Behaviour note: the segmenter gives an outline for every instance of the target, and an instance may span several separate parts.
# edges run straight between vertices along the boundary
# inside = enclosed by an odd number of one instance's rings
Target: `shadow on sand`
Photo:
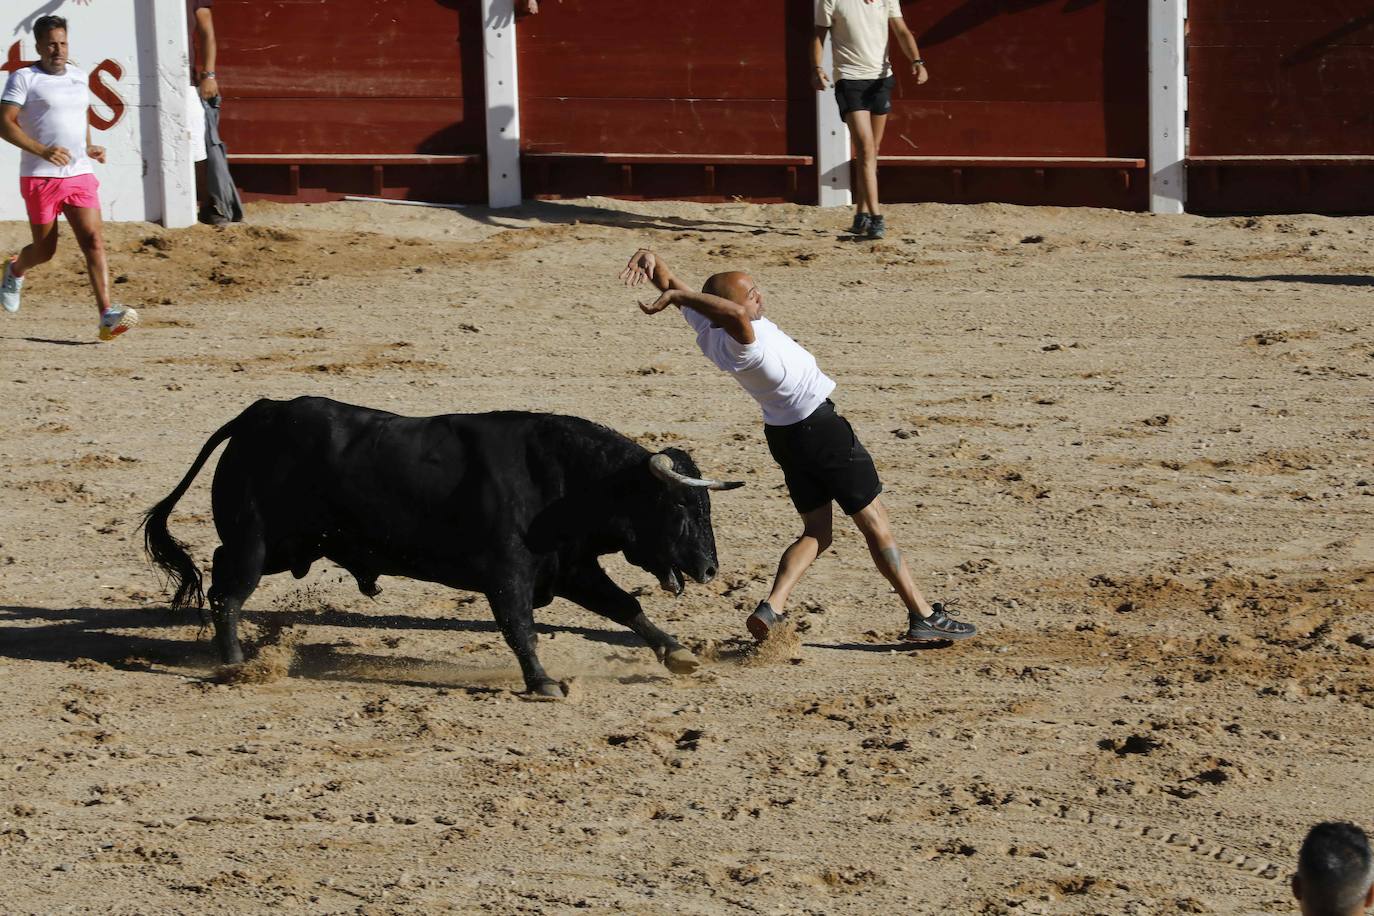
[[[61,609],[0,605],[0,658],[69,664],[86,659],[118,669],[187,677],[213,677],[220,664],[205,629],[195,632],[201,623],[194,613],[175,614],[164,609],[78,607]],[[288,674],[297,677],[405,686],[458,688],[479,692],[519,687],[521,677],[512,655],[508,665],[494,668],[464,665],[442,660],[360,653],[325,644],[294,645]],[[371,615],[343,612],[248,611],[244,619],[272,630],[298,625],[348,627],[371,630],[398,629],[498,633],[495,621],[409,617],[400,615]],[[645,652],[645,661],[653,659],[643,641],[633,633],[578,626],[540,624],[536,627],[543,636],[575,635],[596,643]],[[185,639],[148,635],[144,631],[172,627],[188,628]]]
[[[954,644],[950,639],[924,642],[910,642],[906,641],[880,644],[847,642],[839,643],[804,643],[806,648],[877,653],[905,653],[927,651],[948,648]]]
[[[1278,274],[1251,276],[1220,274],[1187,274],[1180,277],[1182,279],[1230,282],[1267,282],[1366,287],[1374,286],[1374,276],[1353,274],[1349,275],[1333,274]]]
[[[526,201],[518,207],[494,210],[481,206],[462,207],[462,214],[478,222],[498,227],[511,228],[520,221],[533,221],[553,225],[584,224],[634,230],[687,231],[703,233],[804,236],[811,236],[810,232],[762,223],[635,213],[618,209],[563,202],[545,201]]]

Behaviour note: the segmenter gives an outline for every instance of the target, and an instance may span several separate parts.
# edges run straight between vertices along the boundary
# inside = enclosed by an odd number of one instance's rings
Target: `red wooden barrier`
[[[1065,157],[1084,161],[1037,169],[1006,161],[1000,168],[885,168],[879,178],[883,196],[889,200],[994,201],[1088,205],[1140,209],[1147,205],[1148,189],[1143,163],[1148,151],[1147,4],[1144,0],[928,0],[903,3],[904,19],[917,37],[932,79],[918,87],[894,41],[891,50],[898,80],[881,155],[887,157]]]
[[[1374,212],[1374,8],[1365,0],[1189,0],[1189,209],[1201,212],[1283,211]]]
[[[643,0],[566,0],[541,4],[541,14],[519,21],[518,46],[526,196],[599,194],[717,199],[737,195],[759,200],[814,200],[815,106],[808,80],[812,0],[678,0],[650,3]],[[656,162],[616,163],[563,156],[570,153],[655,154]],[[771,156],[771,163],[743,164],[739,156]],[[677,154],[705,159],[672,161]]]
[[[550,0],[518,24],[525,194],[814,201],[815,95],[808,83],[814,0]],[[482,21],[480,0],[218,0],[215,10],[226,104],[223,131],[245,193],[288,199],[321,199],[346,193],[476,202],[485,199]],[[881,155],[884,199],[1079,204],[1141,209],[1146,205],[1148,2],[1131,0],[903,0],[904,13],[929,63],[932,80],[918,88],[894,42],[898,85]],[[1374,83],[1365,72],[1374,60],[1374,10],[1363,0],[1190,0],[1191,210],[1374,210]]]
[[[311,3],[288,0],[217,0],[213,10],[219,47],[218,78],[226,99],[222,133],[235,162],[234,175],[247,196],[324,200],[344,194],[380,195],[443,201],[484,201],[486,175],[479,161],[449,160],[437,167],[419,160],[370,161],[381,155],[479,155],[484,152],[485,133],[480,4],[475,0],[333,0]],[[312,161],[296,169],[262,158],[272,154]],[[361,157],[366,161],[329,163],[325,154]]]

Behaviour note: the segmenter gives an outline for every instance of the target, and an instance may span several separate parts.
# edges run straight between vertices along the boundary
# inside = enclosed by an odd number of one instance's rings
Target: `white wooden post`
[[[157,162],[158,178],[149,175],[148,180],[160,180],[163,225],[169,228],[190,226],[196,222],[196,185],[192,144],[205,139],[192,137],[189,129],[187,88],[190,83],[189,34],[185,3],[142,0],[151,14],[156,52],[152,57],[155,72],[141,74],[141,79],[155,83],[154,97],[156,108],[158,150],[144,150],[145,159]]]
[[[828,89],[816,93],[817,117],[817,151],[816,160],[818,180],[818,204],[823,207],[834,206],[847,206],[851,204],[850,134],[846,124],[840,115],[833,91]],[[833,74],[833,59],[831,42],[828,36],[823,47],[822,65],[827,74]]]
[[[518,206],[521,202],[519,98],[517,76],[515,20],[513,0],[482,0],[485,93],[486,109],[486,153],[488,177],[488,207],[495,208]]]
[[[1151,182],[1151,212],[1177,214],[1184,212],[1186,193],[1185,157],[1186,153],[1185,115],[1187,107],[1187,93],[1185,67],[1185,46],[1186,0],[1150,0],[1149,17],[1150,138],[1149,163]]]

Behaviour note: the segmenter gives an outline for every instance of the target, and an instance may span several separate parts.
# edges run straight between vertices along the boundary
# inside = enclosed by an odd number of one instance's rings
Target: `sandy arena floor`
[[[1302,832],[1325,817],[1371,823],[1369,743],[1374,730],[1374,219],[1157,217],[1101,211],[929,206],[892,207],[890,239],[875,245],[839,241],[846,214],[792,206],[629,204],[594,199],[494,215],[365,204],[250,208],[249,223],[225,230],[107,227],[117,300],[140,308],[144,326],[112,344],[94,343],[95,317],[69,233],[54,264],[33,272],[20,315],[0,317],[0,909],[13,913],[422,912],[563,913],[1292,913],[1287,881]],[[171,619],[135,528],[142,511],[173,488],[211,432],[255,399],[311,393],[411,414],[522,408],[574,413],[606,423],[646,443],[687,446],[707,473],[749,482],[713,500],[723,575],[673,601],[620,559],[610,565],[620,582],[643,588],[648,612],[712,660],[699,677],[673,678],[614,626],[559,601],[542,612],[542,660],[574,689],[563,705],[522,701],[517,668],[479,597],[392,578],[374,603],[325,563],[304,580],[268,578],[249,606],[262,656],[254,683],[223,684],[194,620]],[[957,648],[912,653],[894,643],[904,617],[848,524],[797,593],[798,640],[751,653],[741,627],[797,526],[748,397],[702,359],[677,315],[642,316],[614,275],[638,244],[658,248],[686,279],[737,266],[759,277],[772,318],[812,350],[839,385],[835,398],[876,457],[899,536],[927,595],[958,601],[983,635]],[[205,567],[213,546],[207,469],[171,521]],[[0,223],[0,250],[14,251],[28,228]]]

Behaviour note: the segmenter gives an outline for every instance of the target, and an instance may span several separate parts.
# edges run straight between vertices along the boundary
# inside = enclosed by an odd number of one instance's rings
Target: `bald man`
[[[745,622],[750,633],[760,642],[785,619],[786,604],[799,579],[832,541],[833,504],[837,502],[863,533],[875,565],[899,595],[908,612],[908,628],[903,638],[915,642],[959,640],[976,634],[974,625],[953,619],[942,604],[929,604],[914,584],[892,534],[886,511],[879,497],[883,488],[871,458],[829,397],[836,385],[820,370],[814,357],[764,316],[764,297],[753,278],[741,271],[715,274],[698,294],[676,278],[661,257],[644,248],[633,255],[620,277],[630,287],[650,282],[662,293],[653,303],[640,303],[641,310],[651,316],[675,304],[696,334],[699,348],[717,367],[730,374],[761,407],[769,451],[782,470],[789,493],[802,522],[802,534],[784,551],[770,592]]]

